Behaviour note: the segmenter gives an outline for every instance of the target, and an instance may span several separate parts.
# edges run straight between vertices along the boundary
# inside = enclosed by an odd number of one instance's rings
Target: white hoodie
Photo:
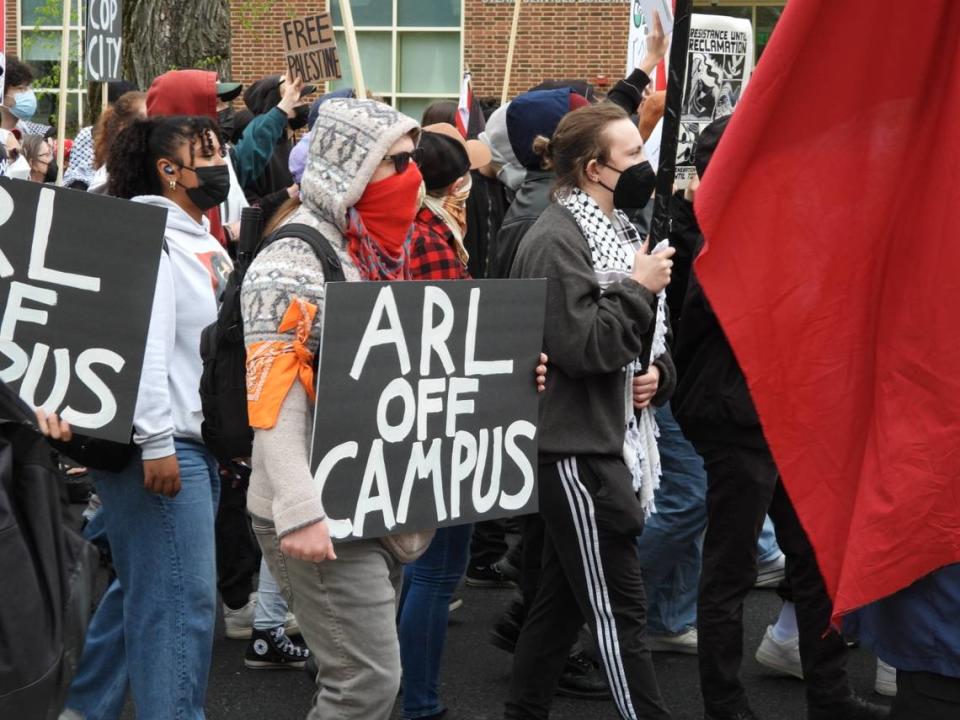
[[[173,202],[160,196],[140,196],[133,201],[167,209],[166,250],[161,257],[144,361],[134,419],[134,440],[141,448],[144,461],[174,455],[174,438],[202,441],[201,428],[202,415],[199,388],[202,366],[199,349],[202,330],[216,320],[219,301],[232,267],[230,259],[219,243],[209,233],[209,224],[205,216],[199,224]]]

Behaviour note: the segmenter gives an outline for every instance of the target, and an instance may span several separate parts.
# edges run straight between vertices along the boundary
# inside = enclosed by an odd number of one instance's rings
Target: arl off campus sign
[[[546,281],[489,280],[468,282],[330,283],[326,288],[312,459],[315,480],[320,487],[332,537],[336,539],[367,538],[533,512],[537,509],[536,467],[538,399],[534,374],[542,344]]]
[[[166,213],[164,209],[37,183],[1,178],[0,187],[0,379],[15,390],[30,406],[58,412],[78,431],[91,436],[125,443],[129,442],[163,240]]]

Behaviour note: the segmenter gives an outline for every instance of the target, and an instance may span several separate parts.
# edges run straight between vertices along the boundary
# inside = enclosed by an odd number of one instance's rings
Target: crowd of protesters
[[[812,549],[772,460],[743,375],[692,266],[703,244],[692,202],[730,117],[704,130],[695,153],[697,179],[670,199],[670,245],[651,250],[646,243],[656,177],[645,145],[663,114],[663,93],[651,93],[649,75],[668,47],[659,28],[648,38],[648,60],[601,99],[583,81],[550,81],[485,112],[485,129],[468,137],[457,128],[456,103],[432,104],[421,124],[377,99],[339,90],[311,101],[316,89],[286,76],[270,75],[245,88],[202,70],[170,71],[142,91],[125,83],[111,84],[108,110],[73,139],[61,174],[51,128],[32,122],[37,109],[29,66],[8,57],[0,116],[0,176],[101,193],[167,209],[167,224],[133,429],[136,451],[119,471],[90,470],[94,487],[83,533],[108,556],[114,577],[95,610],[61,716],[69,720],[116,720],[130,696],[141,719],[202,718],[218,612],[228,637],[249,640],[244,662],[249,669],[308,668],[318,682],[309,718],[389,719],[399,691],[404,719],[445,717],[439,690],[448,616],[459,583],[519,590],[490,633],[494,644],[514,654],[504,718],[547,718],[554,693],[610,700],[622,718],[671,718],[658,686],[652,652],[697,654],[706,719],[756,719],[741,680],[744,600],[751,587],[777,587],[785,605],[755,654],[760,664],[805,681],[809,720],[863,720],[888,717],[887,709],[853,695],[845,672],[848,638],[830,624],[831,604]],[[301,364],[250,362],[248,376],[260,398],[249,405],[254,441],[249,474],[219,466],[202,439],[200,332],[214,321],[234,263],[241,210],[250,205],[263,210],[264,238],[285,225],[306,225],[327,239],[348,282],[490,278],[548,278],[543,355],[529,364],[542,393],[539,432],[539,514],[519,518],[519,542],[507,543],[507,522],[495,521],[334,545],[307,455],[312,409],[312,362],[323,329],[324,262],[303,238],[282,237],[259,252],[245,274],[241,300],[249,359],[296,352]],[[880,655],[877,691],[897,697],[890,717],[911,720],[958,717],[960,583],[954,568],[921,583],[934,609],[917,615],[917,633],[940,638],[938,663],[884,640],[883,620],[897,602],[867,609],[850,623]],[[69,427],[42,415],[44,434],[69,435]],[[582,631],[593,639],[589,653],[578,639]]]

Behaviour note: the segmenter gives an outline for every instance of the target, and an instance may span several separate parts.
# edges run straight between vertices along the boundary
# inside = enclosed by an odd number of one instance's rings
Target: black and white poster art
[[[312,458],[315,482],[319,484],[332,538],[339,540],[365,538],[535,512],[538,498],[536,485],[538,400],[534,373],[542,346],[546,285],[544,280],[471,281],[328,284],[324,306]]]
[[[752,25],[749,20],[713,15],[693,14],[691,24],[685,87],[682,106],[681,129],[678,144],[677,173],[676,179],[678,187],[685,187],[694,175],[693,153],[699,133],[715,119],[731,114],[748,82],[754,66],[754,45]]]
[[[124,443],[129,442],[164,234],[166,211],[155,207],[37,183],[2,178],[0,186],[0,379],[19,393],[27,404],[60,413],[79,433]]]

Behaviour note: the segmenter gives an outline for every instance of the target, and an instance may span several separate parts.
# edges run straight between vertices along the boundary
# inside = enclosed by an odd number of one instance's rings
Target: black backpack
[[[327,239],[312,227],[301,224],[289,224],[281,227],[259,244],[255,251],[247,256],[240,253],[225,290],[217,321],[205,328],[202,334],[200,351],[203,365],[200,387],[203,417],[202,432],[205,444],[223,466],[242,471],[234,460],[251,457],[253,434],[248,421],[246,379],[246,353],[240,297],[243,279],[250,262],[263,248],[283,238],[298,238],[309,245],[323,265],[325,281],[344,281],[345,277],[339,259]]]

